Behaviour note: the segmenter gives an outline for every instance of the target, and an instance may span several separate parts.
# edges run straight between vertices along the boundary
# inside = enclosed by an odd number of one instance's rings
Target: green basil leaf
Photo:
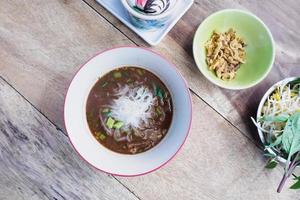
[[[300,179],[298,179],[298,181],[293,184],[290,188],[291,189],[300,189]],[[298,176],[298,178],[299,178],[299,177]]]
[[[282,135],[278,137],[277,137],[275,141],[272,143],[266,146],[267,147],[271,148],[276,146],[282,143],[282,137],[284,135]]]
[[[278,162],[274,159],[270,159],[265,167],[268,169],[273,169],[277,166]]]
[[[300,78],[299,78],[295,79],[295,80],[288,83],[288,84],[293,85],[300,83]]]
[[[285,152],[289,154],[291,146],[293,141],[294,135],[292,129],[292,118],[290,118],[286,124],[286,125],[283,132],[282,137],[282,146]]]
[[[288,120],[290,116],[287,114],[280,114],[282,115],[274,116],[264,116],[259,119],[260,122],[263,121],[280,122],[284,122],[288,121]]]
[[[294,137],[290,151],[290,154],[294,155],[296,153],[299,151],[300,151],[300,112],[298,113],[296,113],[292,119],[292,130],[294,134]]]
[[[282,146],[284,150],[288,155],[287,163],[289,163],[293,155],[299,151],[300,151],[300,112],[297,112],[291,116],[287,122],[282,135]]]

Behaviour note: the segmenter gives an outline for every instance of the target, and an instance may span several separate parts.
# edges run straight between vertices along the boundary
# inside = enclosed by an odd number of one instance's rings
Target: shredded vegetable
[[[261,118],[254,124],[264,133],[267,145],[273,143],[276,138],[281,135],[285,127],[288,117],[292,115],[297,112],[300,112],[300,83],[293,84],[292,86],[289,82],[288,84],[280,86],[268,97],[262,109]],[[279,148],[280,151],[280,147]]]
[[[291,175],[296,166],[300,166],[300,77],[298,79],[278,87],[275,90],[267,99],[263,106],[261,113],[261,117],[256,121],[252,118],[255,125],[263,132],[265,140],[265,147],[274,150],[275,154],[269,155],[270,159],[266,167],[270,169],[276,167],[278,155],[286,159],[283,177],[278,187],[277,192],[281,191],[285,182]],[[300,176],[299,179],[291,188],[296,189],[300,188]]]

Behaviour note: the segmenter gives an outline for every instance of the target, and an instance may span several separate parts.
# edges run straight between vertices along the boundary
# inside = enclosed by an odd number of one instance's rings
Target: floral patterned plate
[[[174,8],[174,12],[170,18],[163,27],[151,30],[145,30],[138,28],[131,23],[130,20],[129,16],[126,10],[123,6],[120,0],[95,0],[121,21],[129,28],[137,34],[149,44],[154,46],[158,44],[164,37],[173,27],[177,22],[185,13],[191,6],[192,5],[194,0],[179,0],[176,4],[176,8]]]

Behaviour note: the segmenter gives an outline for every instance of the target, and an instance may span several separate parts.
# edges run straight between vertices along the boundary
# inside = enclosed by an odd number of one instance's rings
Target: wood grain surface
[[[5,0],[0,2],[0,44],[1,48],[0,55],[0,74],[31,102],[54,123],[62,129],[64,129],[63,116],[62,114],[63,110],[64,98],[69,84],[75,73],[86,60],[98,52],[107,48],[119,45],[128,45],[132,43],[105,20],[97,15],[88,5],[79,0],[71,1],[52,0],[44,1],[37,0],[23,1],[16,0],[16,1]]]
[[[113,177],[104,173],[100,173],[86,164],[80,157],[75,154],[67,137],[60,131],[28,102],[0,77],[0,147],[1,151],[0,158],[0,200],[28,199],[32,200],[49,199],[87,199],[114,199],[138,199],[129,190],[124,187]]]
[[[0,79],[0,138],[0,147],[1,151],[0,164],[0,199],[92,199],[96,199],[99,195],[103,199],[163,199],[262,199],[296,199],[300,193],[292,192],[286,190],[279,196],[274,190],[281,176],[281,170],[268,171],[264,167],[265,160],[260,156],[262,152],[248,139],[239,134],[239,132],[193,94],[193,115],[197,123],[193,123],[190,137],[179,156],[166,167],[149,175],[135,178],[118,178],[122,184],[112,177],[90,167],[76,155],[65,135],[27,102],[2,79]],[[209,119],[202,117],[204,115],[210,115]],[[125,184],[129,190],[121,187]],[[136,196],[128,192],[133,191]]]
[[[174,160],[160,170],[149,175],[135,178],[112,177],[92,169],[75,154],[64,134],[63,111],[64,97],[69,84],[80,65],[97,52],[114,46],[127,45],[147,46],[145,43],[93,0],[50,0],[46,1],[32,0],[1,0],[0,5],[0,75],[7,81],[0,80],[0,147],[1,153],[0,162],[0,199],[138,199],[291,199],[299,199],[300,193],[286,189],[279,195],[274,192],[283,172],[279,169],[270,172],[264,169],[265,161],[260,150],[255,143],[256,130],[249,123],[249,117],[254,114],[261,96],[270,85],[284,77],[300,75],[300,39],[297,30],[300,20],[299,11],[300,1],[254,0],[195,1],[194,5],[162,42],[154,50],[162,54],[174,63],[187,80],[193,93],[194,119],[190,136],[182,151]],[[207,15],[222,8],[239,8],[249,10],[261,17],[270,28],[277,43],[277,55],[275,64],[271,73],[263,83],[250,89],[241,91],[231,91],[218,88],[207,81],[197,69],[194,63],[191,50],[193,34],[197,27]]]
[[[10,87],[7,83],[0,79],[0,138],[0,147],[1,151],[0,164],[0,199],[95,199],[99,198],[106,199],[206,199],[296,199],[300,193],[287,190],[279,195],[275,192],[276,184],[281,179],[281,170],[268,171],[264,166],[265,160],[261,157],[262,152],[247,138],[240,134],[238,130],[232,126],[193,94],[193,114],[195,121],[192,128],[190,136],[183,149],[175,159],[167,166],[156,172],[145,176],[133,178],[114,178],[90,167],[75,153],[65,135],[60,131],[19,94]],[[210,116],[210,118],[204,117],[203,113]]]

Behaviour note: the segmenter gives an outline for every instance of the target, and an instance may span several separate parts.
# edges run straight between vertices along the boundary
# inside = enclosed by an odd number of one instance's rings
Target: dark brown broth
[[[170,93],[161,80],[152,73],[144,69],[135,67],[122,67],[108,73],[99,79],[93,87],[88,96],[86,107],[87,120],[90,130],[96,139],[103,145],[109,149],[116,152],[126,154],[134,154],[143,152],[158,144],[166,134],[171,124],[173,112],[172,102]],[[121,130],[123,129],[108,128],[106,123],[109,117],[110,113],[108,108],[117,97],[115,95],[115,90],[126,85],[133,88],[144,86],[149,89],[155,98],[155,105],[151,110],[151,120],[150,125],[141,129],[132,129],[126,132]],[[116,135],[127,136],[129,131],[132,137],[130,141],[116,141],[113,136],[110,136],[110,133],[121,133]]]

